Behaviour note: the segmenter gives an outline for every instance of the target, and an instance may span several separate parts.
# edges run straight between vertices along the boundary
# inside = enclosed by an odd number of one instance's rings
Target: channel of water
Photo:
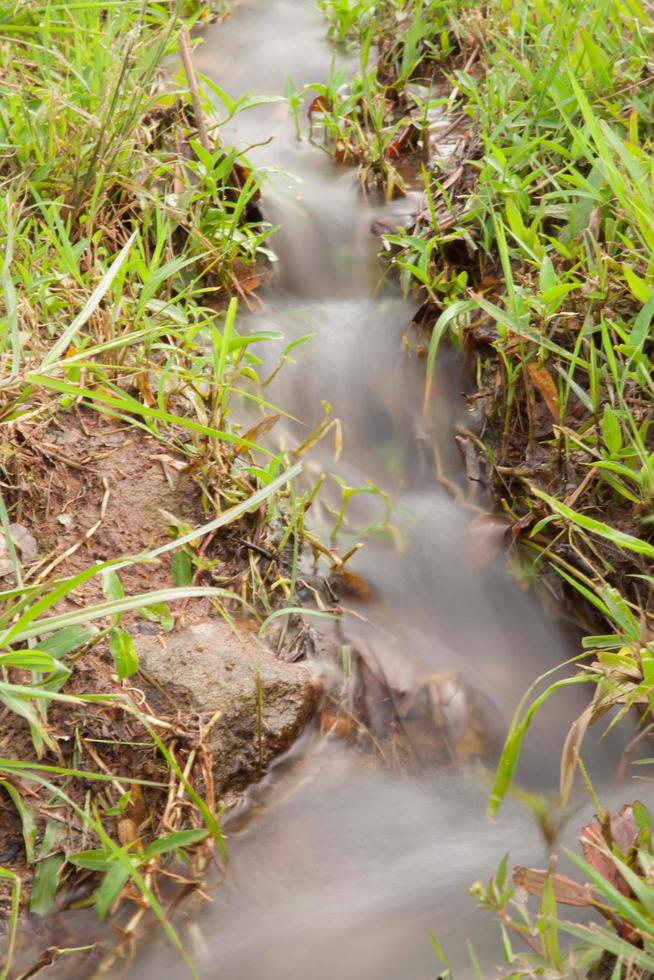
[[[328,401],[343,431],[343,453],[336,463],[326,442],[307,456],[308,472],[335,472],[352,487],[371,479],[391,495],[401,540],[372,539],[350,565],[371,586],[373,601],[348,600],[342,635],[373,659],[393,690],[409,690],[423,679],[453,674],[474,694],[492,732],[502,731],[524,691],[537,675],[574,654],[577,642],[508,576],[500,559],[479,569],[471,558],[466,530],[475,513],[456,503],[435,477],[435,449],[450,479],[465,488],[466,480],[453,440],[455,423],[468,420],[463,365],[455,352],[442,352],[429,417],[422,418],[424,362],[407,354],[401,342],[416,309],[389,285],[380,290],[379,240],[369,231],[374,220],[391,221],[408,203],[371,202],[362,193],[353,169],[336,166],[324,152],[297,137],[284,100],[244,112],[224,128],[223,136],[269,172],[263,203],[265,217],[280,226],[271,243],[279,259],[272,286],[261,295],[262,308],[241,317],[240,330],[277,329],[289,340],[312,333],[265,395],[303,423],[284,424],[283,439],[297,446],[322,416],[321,400]],[[501,961],[498,929],[490,916],[478,911],[466,888],[477,879],[488,880],[507,850],[514,862],[543,866],[549,852],[530,813],[510,800],[496,825],[484,818],[487,787],[476,766],[454,765],[398,774],[375,766],[345,743],[310,732],[270,775],[244,817],[227,822],[230,858],[228,874],[202,913],[180,918],[179,928],[194,948],[202,976],[241,980],[434,980],[440,969],[429,935],[432,929],[446,949],[456,980],[473,976],[465,944],[471,939],[488,977]],[[231,18],[208,29],[195,56],[196,67],[234,97],[247,91],[280,97],[288,74],[297,85],[326,80],[335,51],[325,38],[325,22],[309,0],[241,0]],[[559,698],[537,721],[526,745],[520,777],[535,791],[556,790],[561,747],[570,722],[586,704],[583,692]],[[158,940],[145,949],[130,975],[141,980],[183,976],[171,950]],[[609,741],[587,751],[587,761],[600,785],[613,773],[619,748]],[[353,516],[361,525],[380,517],[380,499],[365,496]]]

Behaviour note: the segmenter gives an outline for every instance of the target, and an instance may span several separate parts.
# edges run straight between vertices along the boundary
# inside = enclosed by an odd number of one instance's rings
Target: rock
[[[216,784],[220,791],[243,788],[260,777],[272,759],[288,748],[300,734],[316,707],[320,685],[304,663],[292,664],[279,660],[251,634],[241,631],[238,636],[221,619],[197,624],[177,633],[156,636],[138,635],[134,637],[141,667],[175,702],[181,711],[200,714],[206,726],[218,711],[221,715],[209,731],[207,743],[213,754]]]

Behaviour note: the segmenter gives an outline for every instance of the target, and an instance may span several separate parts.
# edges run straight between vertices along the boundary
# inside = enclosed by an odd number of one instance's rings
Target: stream
[[[381,284],[380,239],[370,232],[374,221],[390,223],[411,205],[411,197],[388,203],[363,195],[354,169],[338,165],[305,138],[299,141],[282,92],[287,74],[297,86],[326,80],[334,56],[354,71],[354,59],[335,50],[326,39],[326,23],[310,0],[240,0],[229,19],[206,29],[194,56],[196,68],[236,98],[247,90],[272,99],[237,116],[223,127],[223,136],[268,173],[262,203],[265,219],[279,227],[270,242],[278,259],[271,282],[237,324],[240,332],[275,330],[285,335],[281,345],[260,344],[256,352],[274,367],[283,345],[310,334],[264,392],[267,399],[288,414],[270,436],[271,445],[299,446],[323,418],[323,401],[340,424],[343,452],[335,460],[333,431],[303,455],[307,488],[324,472],[326,483],[310,513],[309,525],[327,541],[341,500],[338,479],[351,488],[378,487],[390,499],[393,533],[384,533],[385,503],[380,491],[355,496],[334,547],[342,555],[361,540],[366,544],[346,565],[366,586],[366,593],[343,596],[344,617],[332,640],[363,655],[378,683],[367,697],[371,720],[387,711],[388,692],[446,691],[443,730],[412,731],[413,765],[384,766],[339,737],[326,738],[313,726],[224,821],[229,860],[224,879],[211,891],[209,902],[191,902],[176,913],[175,926],[203,978],[258,980],[433,980],[443,971],[429,934],[438,936],[456,980],[474,977],[466,945],[471,941],[485,977],[503,975],[500,931],[492,915],[478,910],[467,889],[476,881],[490,879],[506,851],[512,864],[546,867],[550,850],[531,811],[509,798],[495,824],[485,818],[490,774],[515,707],[535,677],[578,653],[579,635],[548,616],[533,595],[508,574],[503,556],[479,561],[471,545],[470,522],[492,507],[480,489],[474,499],[454,438],[457,423],[475,426],[463,392],[470,386],[460,354],[444,346],[439,356],[429,412],[423,416],[425,361],[407,352],[403,340],[416,309],[391,283]],[[558,790],[560,752],[568,728],[587,703],[587,693],[578,685],[550,701],[537,717],[526,741],[518,774],[521,785],[541,794]],[[188,973],[163,934],[153,930],[128,968],[109,974],[139,980],[179,980]],[[583,758],[605,803],[621,798],[613,782],[625,731],[617,738],[588,736]],[[579,803],[561,840],[568,845],[592,808],[579,790]],[[437,463],[449,482],[472,507],[459,504],[437,475]],[[79,975],[66,965],[44,972],[48,976]],[[469,752],[469,715],[473,714],[475,751]],[[343,681],[333,662],[329,684]]]
[[[407,355],[401,342],[416,309],[388,284],[380,290],[379,240],[369,232],[372,222],[382,216],[387,223],[408,204],[366,200],[352,169],[336,166],[322,150],[297,139],[285,101],[273,101],[237,116],[224,130],[225,139],[245,151],[256,166],[270,169],[264,193],[264,216],[279,227],[271,243],[279,259],[272,287],[262,295],[262,308],[241,317],[240,330],[279,329],[287,342],[312,333],[277,376],[265,396],[304,423],[285,422],[282,438],[288,446],[299,445],[322,417],[321,401],[326,400],[342,427],[343,454],[336,464],[330,437],[305,456],[308,476],[334,472],[352,488],[372,480],[390,495],[401,543],[373,535],[348,566],[370,586],[374,600],[347,599],[342,632],[347,641],[366,651],[394,690],[409,690],[422,679],[454,674],[473,695],[492,735],[500,741],[518,701],[535,676],[575,654],[579,640],[547,617],[533,598],[507,575],[500,559],[479,568],[470,559],[465,529],[474,514],[457,504],[435,477],[435,452],[450,479],[465,489],[466,479],[453,437],[455,423],[467,417],[464,371],[458,354],[443,350],[428,418],[422,416],[424,361]],[[488,880],[507,850],[513,862],[545,867],[549,851],[530,812],[509,799],[496,825],[483,816],[488,787],[476,766],[452,765],[399,774],[372,765],[343,742],[308,732],[253,796],[248,809],[226,821],[230,862],[226,877],[200,915],[179,916],[181,933],[194,952],[202,976],[246,980],[427,980],[442,971],[429,936],[432,929],[445,949],[456,980],[473,976],[465,943],[471,939],[486,976],[492,976],[501,961],[499,931],[491,915],[478,911],[466,890],[476,879]],[[325,38],[325,23],[309,0],[241,0],[230,19],[207,30],[195,56],[196,67],[235,97],[247,90],[272,97],[281,95],[287,73],[297,85],[326,79],[335,52]],[[526,744],[519,776],[536,791],[556,790],[561,749],[568,726],[587,702],[584,691],[554,699],[537,719]],[[160,937],[144,949],[129,975],[139,979],[181,977],[184,969]],[[609,739],[584,751],[593,778],[609,791],[620,748]],[[358,530],[383,518],[380,495],[357,496],[347,517]],[[316,507],[311,524],[328,533],[333,517]],[[341,554],[359,537],[347,530],[337,541]],[[590,808],[586,804],[574,816],[567,841]],[[327,479],[326,493],[336,492],[336,481]]]

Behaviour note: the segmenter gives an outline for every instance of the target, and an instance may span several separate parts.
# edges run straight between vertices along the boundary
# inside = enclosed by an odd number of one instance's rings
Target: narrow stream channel
[[[321,400],[328,401],[343,430],[343,454],[337,465],[325,443],[308,456],[307,468],[337,473],[352,487],[372,479],[391,495],[404,546],[370,541],[350,566],[372,586],[374,602],[348,602],[345,635],[374,658],[394,687],[408,690],[417,679],[455,671],[488,708],[491,728],[500,736],[523,692],[538,674],[573,655],[576,647],[497,563],[477,571],[466,558],[465,529],[472,515],[456,505],[434,476],[435,446],[451,479],[464,483],[453,439],[454,423],[465,415],[462,368],[455,354],[443,354],[429,418],[421,418],[424,363],[405,355],[401,341],[414,309],[389,287],[379,292],[378,239],[369,233],[372,220],[403,206],[367,203],[352,170],[336,167],[322,151],[297,138],[285,103],[279,100],[242,114],[225,129],[226,140],[247,151],[254,164],[272,170],[263,201],[267,219],[281,226],[271,245],[279,257],[276,279],[260,310],[242,318],[240,329],[280,329],[288,340],[313,333],[265,395],[308,425],[288,427],[284,436],[292,446],[303,440],[322,416]],[[432,929],[446,949],[456,980],[472,976],[465,942],[471,939],[488,977],[501,959],[498,930],[490,916],[478,912],[466,889],[477,879],[488,879],[507,850],[513,862],[543,867],[547,852],[531,814],[509,801],[497,825],[484,818],[487,786],[474,768],[457,767],[399,775],[376,768],[342,743],[307,733],[288,761],[268,778],[269,790],[247,819],[229,825],[229,873],[199,917],[179,923],[203,976],[245,980],[424,980],[441,971],[429,937]],[[241,0],[229,21],[209,29],[196,55],[197,68],[235,96],[247,90],[279,97],[288,73],[297,85],[326,79],[334,51],[325,39],[325,24],[309,0]],[[561,746],[570,721],[585,703],[582,693],[561,699],[538,720],[525,751],[521,776],[534,790],[556,789]],[[140,979],[182,977],[183,968],[161,937],[145,949],[129,975]],[[600,782],[613,771],[617,752],[604,744],[587,758]],[[380,517],[379,498],[360,498],[356,519],[363,525]]]

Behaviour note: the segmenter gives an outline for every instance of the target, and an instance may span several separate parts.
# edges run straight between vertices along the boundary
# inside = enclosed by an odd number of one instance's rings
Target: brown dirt
[[[37,559],[38,574],[58,556],[75,547],[75,552],[58,566],[60,574],[74,574],[94,562],[137,554],[168,541],[167,522],[160,510],[165,510],[192,524],[203,522],[197,487],[186,467],[186,461],[136,426],[119,425],[95,413],[67,413],[64,426],[60,419],[52,419],[37,428],[18,435],[16,454],[20,469],[20,493],[16,521],[25,525],[36,536],[39,548]],[[167,560],[157,565],[134,565],[120,573],[126,593],[172,585]],[[83,600],[99,596],[99,584],[94,581],[84,587]],[[83,538],[101,521],[97,529],[88,539]]]
[[[16,426],[11,446],[6,448],[5,469],[11,487],[7,496],[13,522],[23,525],[36,539],[38,552],[24,570],[27,582],[48,581],[80,572],[96,562],[140,553],[169,541],[167,513],[194,527],[214,516],[202,512],[201,493],[187,460],[135,425],[126,425],[90,411],[69,412]],[[96,808],[99,815],[116,804],[132,777],[164,783],[164,787],[132,791],[122,826],[118,817],[102,816],[103,825],[116,841],[138,837],[144,843],[160,834],[202,824],[194,808],[188,806],[182,792],[176,804],[169,769],[141,723],[114,703],[50,704],[47,726],[62,755],[47,751],[40,762],[117,776],[113,783],[82,779],[68,781],[66,791],[77,806]],[[140,709],[165,723],[157,729],[183,770],[192,755],[189,779],[200,796],[215,807],[211,752],[203,741],[198,714],[161,697],[140,674],[120,685],[106,642],[101,642],[81,655],[65,688],[65,694],[131,696]],[[85,830],[73,809],[53,802],[48,791],[27,778],[11,778],[38,821],[37,852],[48,818],[64,823],[67,832],[58,846],[68,853],[99,845],[99,841]],[[22,877],[22,904],[28,903],[33,870],[26,862],[19,817],[6,793],[0,793],[0,863]],[[216,536],[209,553],[216,563],[213,573],[224,584],[242,576],[245,552],[235,538],[248,536],[256,515]],[[28,726],[6,707],[0,708],[0,756],[37,762]],[[168,554],[158,562],[129,566],[119,572],[126,595],[173,586]],[[178,628],[217,615],[208,599],[194,599],[171,607]],[[57,909],[95,883],[88,872],[79,873],[66,863]],[[63,612],[103,599],[99,577],[76,588],[54,611]],[[133,612],[122,620],[132,633],[160,634],[162,628]],[[199,845],[187,872],[190,880],[204,867],[203,845]],[[10,887],[0,887],[0,920],[10,910]],[[12,587],[10,575],[0,579],[0,588]],[[25,681],[16,671],[12,680]]]

